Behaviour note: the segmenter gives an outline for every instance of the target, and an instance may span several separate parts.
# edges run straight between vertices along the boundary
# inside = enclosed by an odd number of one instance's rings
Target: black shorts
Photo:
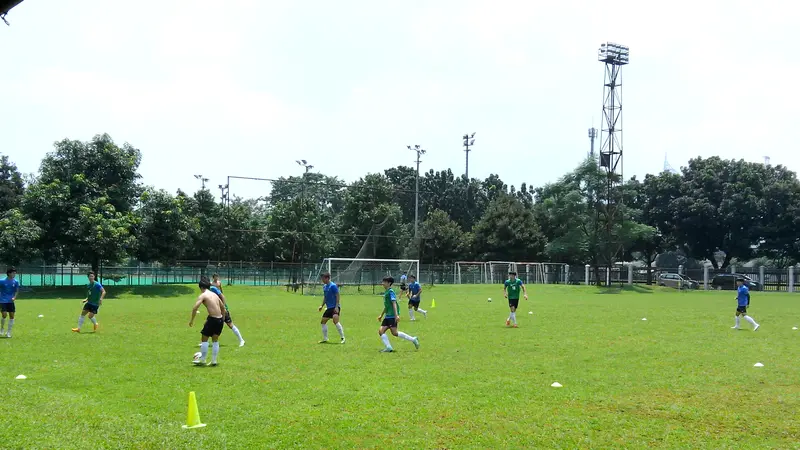
[[[0,311],[8,313],[15,313],[16,311],[15,302],[10,302],[8,303],[0,303]]]
[[[747,306],[737,306],[737,310],[736,311],[737,315],[741,314],[742,315],[746,315],[747,313]]]
[[[341,309],[339,306],[339,312],[337,313],[335,312],[336,308],[335,307],[333,308],[327,308],[324,312],[322,316],[324,318],[333,318],[334,314],[340,315],[341,311]]]
[[[200,335],[208,337],[216,336],[220,335],[222,331],[224,326],[224,322],[223,318],[214,318],[209,316],[206,320],[203,328]]]
[[[224,318],[224,323],[229,324],[233,323],[232,322],[232,319],[229,311],[226,311]]]
[[[517,299],[510,299],[509,297],[508,301],[509,303],[509,307],[514,307],[515,309],[518,308],[519,301],[518,297]]]
[[[400,287],[400,288],[402,291],[406,291],[407,289],[407,285],[404,283],[402,283]]]
[[[397,327],[397,323],[396,318],[384,318],[381,325],[383,327],[395,328]]]
[[[99,306],[88,302],[84,304],[83,309],[85,311],[89,312],[93,314],[98,314]]]
[[[408,301],[408,303],[409,307],[413,307],[418,308],[420,304],[421,301],[418,297],[416,300],[412,298],[411,297]]]

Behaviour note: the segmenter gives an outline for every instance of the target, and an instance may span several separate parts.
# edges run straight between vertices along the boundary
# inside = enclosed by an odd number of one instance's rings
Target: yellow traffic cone
[[[431,308],[435,308],[435,299],[432,299],[431,306]]]
[[[189,429],[205,427],[206,424],[201,423],[199,412],[196,399],[195,392],[191,391],[189,394],[188,410],[187,419],[187,424],[182,426],[185,429]]]

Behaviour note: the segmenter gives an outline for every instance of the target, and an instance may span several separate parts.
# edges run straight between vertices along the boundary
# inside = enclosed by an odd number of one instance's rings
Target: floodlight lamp
[[[466,133],[463,137],[463,138],[465,141],[469,139],[469,135],[467,134]]]
[[[470,138],[474,138],[476,133],[474,131],[471,136],[470,137]]]
[[[629,47],[623,45],[610,42],[608,42],[601,45],[598,51],[598,60],[604,62],[616,65],[624,65],[629,63]]]
[[[470,146],[474,145],[475,140],[473,140],[475,139],[471,140],[469,144]]]

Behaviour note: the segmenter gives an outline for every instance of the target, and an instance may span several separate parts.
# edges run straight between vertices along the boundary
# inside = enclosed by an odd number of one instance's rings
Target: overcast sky
[[[139,1],[79,0],[26,0],[9,13],[10,28],[0,24],[0,152],[9,155],[23,172],[36,172],[40,159],[62,138],[86,140],[103,131],[142,150],[144,182],[173,191],[179,188],[193,192],[200,184],[192,175],[203,173],[214,187],[230,175],[273,178],[302,172],[294,161],[304,157],[319,171],[352,181],[366,173],[413,162],[407,144],[421,144],[426,150],[421,170],[452,168],[457,175],[465,171],[461,135],[477,131],[469,175],[482,178],[497,172],[506,183],[539,185],[554,180],[577,165],[589,150],[588,127],[601,127],[603,65],[596,60],[599,44],[611,40],[631,47],[631,64],[623,69],[624,167],[625,177],[662,171],[665,154],[676,169],[693,157],[717,155],[760,162],[768,155],[773,163],[800,169],[796,126],[800,120],[800,44],[799,7],[792,2],[718,1],[592,1],[472,0],[384,1],[149,0]],[[236,182],[231,193],[247,196],[264,194],[264,184]]]

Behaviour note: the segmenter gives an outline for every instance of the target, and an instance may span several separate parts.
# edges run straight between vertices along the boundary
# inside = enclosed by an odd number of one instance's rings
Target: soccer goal
[[[321,288],[319,277],[324,273],[330,273],[332,281],[338,285],[343,294],[383,294],[383,289],[381,284],[383,277],[392,276],[395,280],[396,287],[400,289],[400,279],[403,274],[414,275],[419,279],[419,260],[389,259],[329,258],[325,258],[320,266],[315,280],[308,280],[313,284],[305,291],[311,295],[321,295]]]
[[[501,283],[507,278],[509,271],[515,271],[518,277],[526,284],[555,284],[566,283],[567,277],[567,265],[560,263],[518,262],[490,261],[489,265],[490,283]]]
[[[489,272],[488,263],[484,262],[466,261],[459,261],[454,264],[454,282],[457,284],[484,284],[489,283]]]

